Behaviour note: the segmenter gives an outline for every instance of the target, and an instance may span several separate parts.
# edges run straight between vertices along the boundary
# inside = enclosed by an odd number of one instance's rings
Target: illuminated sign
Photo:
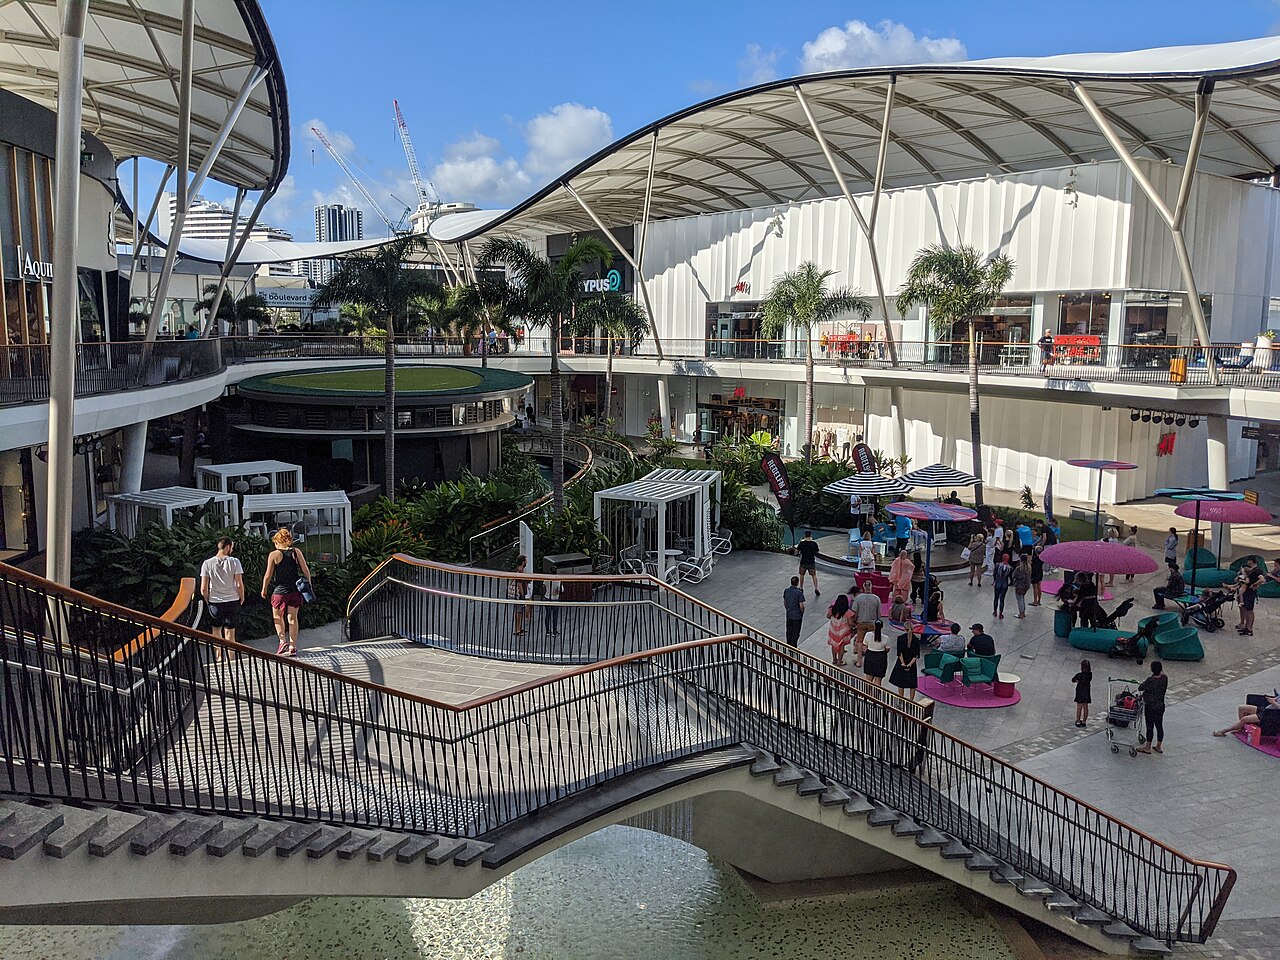
[[[48,283],[52,282],[54,275],[54,267],[52,263],[33,259],[30,255],[24,254],[23,248],[19,244],[16,248],[16,260],[19,277],[24,280],[30,280]]]

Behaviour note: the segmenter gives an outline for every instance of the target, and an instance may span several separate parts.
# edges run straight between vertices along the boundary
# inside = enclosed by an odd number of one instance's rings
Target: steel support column
[[[1207,475],[1208,487],[1213,490],[1228,490],[1230,478],[1229,457],[1230,446],[1228,417],[1222,416],[1211,416],[1206,418],[1207,438],[1206,450],[1207,458]],[[1210,545],[1215,551],[1221,563],[1231,552],[1230,524],[1210,524]]]
[[[1175,209],[1171,209],[1139,166],[1130,150],[1121,140],[1110,120],[1081,83],[1072,82],[1073,92],[1148,200],[1166,223],[1182,275],[1197,336],[1204,352],[1207,373],[1210,384],[1219,384],[1219,373],[1210,335],[1182,227],[1198,163],[1200,149],[1209,116],[1209,108],[1213,87],[1212,81],[1201,81],[1195,100],[1196,115]]]
[[[135,244],[131,261],[130,276],[131,285],[140,255],[140,247],[143,237],[149,235],[159,204],[169,180],[176,168],[174,165],[170,164],[166,167],[147,215],[141,226],[141,236]],[[136,219],[138,211],[136,206],[137,198],[137,192],[135,188],[135,205],[132,213],[135,223],[135,236],[138,236]]]
[[[83,92],[84,34],[89,0],[64,0],[61,6],[55,165],[55,219],[53,235],[54,276],[51,307],[52,317],[49,339],[49,416],[46,521],[46,576],[59,584],[71,584],[71,536],[75,387],[77,332],[79,326],[77,265]]]
[[[217,318],[230,273],[234,266],[233,254],[237,237],[236,226],[239,222],[240,211],[246,192],[245,188],[237,188],[232,210],[231,227],[228,233],[226,252],[215,291],[206,320],[201,331],[202,338],[218,331]],[[203,291],[196,290],[198,294]]]

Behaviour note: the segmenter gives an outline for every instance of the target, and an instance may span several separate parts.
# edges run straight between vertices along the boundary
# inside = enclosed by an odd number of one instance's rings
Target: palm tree
[[[339,328],[344,335],[363,337],[380,335],[383,328],[379,322],[372,307],[362,303],[343,303],[339,311]]]
[[[598,327],[605,334],[607,346],[605,403],[601,419],[610,419],[615,340],[625,341],[633,351],[641,343],[649,328],[648,319],[644,310],[631,296],[610,290],[602,294],[584,299],[576,307],[570,330],[573,336],[593,337]]]
[[[871,316],[870,302],[858,292],[846,288],[828,289],[826,282],[836,271],[819,269],[815,263],[807,260],[795,270],[777,277],[761,306],[761,331],[766,338],[781,337],[789,323],[805,334],[805,394],[804,447],[806,460],[811,462],[813,450],[812,437],[814,426],[814,362],[812,337],[814,324],[830,321],[843,314],[853,314],[864,320]]]
[[[564,443],[563,388],[558,357],[561,332],[564,323],[572,318],[576,307],[583,298],[583,268],[601,262],[606,269],[612,261],[612,254],[606,245],[596,237],[577,239],[555,263],[538,255],[524,242],[507,238],[492,238],[484,244],[479,263],[484,269],[500,262],[505,266],[507,275],[505,301],[509,316],[522,317],[528,326],[547,326],[550,337],[551,413],[553,440],[553,508],[559,514],[564,506]]]
[[[253,294],[247,294],[237,299],[225,293],[218,305],[217,319],[227,323],[233,336],[240,334],[240,324],[245,324],[245,333],[249,322],[255,322],[260,325],[272,322],[272,313],[263,297]],[[204,297],[194,306],[197,312],[206,313],[211,310],[218,288],[218,284],[206,284],[203,289]]]
[[[397,327],[404,325],[413,312],[413,304],[419,297],[438,291],[440,287],[427,271],[405,267],[405,260],[424,243],[420,236],[408,235],[396,238],[372,250],[353,254],[341,260],[339,266],[317,293],[317,301],[324,304],[340,303],[364,305],[385,322],[384,356],[385,364],[384,387],[384,492],[391,501],[395,499],[395,364],[394,343]]]
[[[995,255],[985,258],[972,246],[962,245],[952,248],[941,245],[932,245],[921,248],[910,265],[906,280],[896,299],[897,310],[903,314],[916,305],[925,306],[936,333],[950,337],[954,324],[967,322],[969,343],[968,364],[968,383],[973,475],[979,479],[974,488],[975,506],[983,507],[981,435],[978,384],[978,356],[974,318],[988,314],[1012,276],[1015,263],[1006,255]]]

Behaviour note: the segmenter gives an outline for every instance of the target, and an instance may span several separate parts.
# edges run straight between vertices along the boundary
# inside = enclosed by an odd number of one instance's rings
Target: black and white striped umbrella
[[[902,479],[911,486],[932,487],[936,488],[973,486],[979,482],[977,478],[972,475],[940,463],[932,465],[904,474]]]
[[[870,473],[857,473],[823,487],[824,492],[840,496],[855,496],[867,498],[898,496],[909,490],[909,485],[900,478],[892,478]]]

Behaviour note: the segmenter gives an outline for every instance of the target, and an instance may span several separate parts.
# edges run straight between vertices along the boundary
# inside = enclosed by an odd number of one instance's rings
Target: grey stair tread
[[[1022,879],[1012,882],[1016,890],[1024,896],[1038,896],[1045,897],[1057,893],[1053,887],[1033,877],[1023,877]]]
[[[925,848],[933,848],[942,847],[949,843],[951,839],[948,835],[930,826],[924,826],[922,830],[916,837],[916,842],[918,846]]]
[[[1113,918],[1107,914],[1090,906],[1083,906],[1072,914],[1073,919],[1082,924],[1092,924],[1103,925],[1112,922]]]
[[[206,852],[213,856],[223,857],[239,848],[256,833],[259,827],[258,823],[253,820],[224,820],[220,832],[212,836],[206,845]]]
[[[11,815],[0,828],[0,858],[15,860],[42,843],[63,825],[63,816],[54,810],[20,803],[5,805]]]
[[[362,853],[379,838],[379,833],[368,831],[353,831],[351,837],[337,848],[337,855],[339,859],[344,860],[352,859]]]
[[[169,844],[169,853],[181,856],[188,856],[206,844],[222,828],[222,821],[212,817],[185,818],[171,838]]]
[[[439,845],[439,839],[431,837],[419,836],[414,836],[396,852],[396,860],[401,863],[411,863],[423,856],[423,854]]]
[[[1115,920],[1102,928],[1103,933],[1114,938],[1123,939],[1136,939],[1143,936],[1140,932],[1134,929],[1122,921]]]
[[[876,805],[863,795],[859,793],[854,792],[851,799],[845,804],[844,809],[847,814],[854,815],[865,815],[869,814],[876,809]]]
[[[958,839],[953,838],[938,851],[943,859],[966,859],[973,855],[973,850]]]
[[[760,777],[767,776],[775,773],[781,769],[781,765],[774,759],[767,755],[762,754],[749,766],[749,771],[752,775]]]
[[[439,842],[431,851],[427,853],[426,860],[429,864],[438,865],[452,859],[466,847],[468,841],[463,838],[435,837]]]
[[[1169,955],[1173,952],[1169,946],[1163,942],[1146,936],[1142,936],[1130,942],[1130,951],[1137,954],[1160,955]]]
[[[1048,910],[1071,910],[1079,907],[1078,901],[1064,892],[1057,890],[1049,894],[1045,899],[1045,905]]]
[[[274,845],[277,856],[282,857],[290,857],[303,849],[321,834],[322,825],[315,823],[296,823],[289,826],[279,837]]]
[[[924,832],[924,827],[908,817],[902,816],[897,823],[892,825],[892,831],[895,836],[916,836]]]
[[[87,842],[105,828],[108,820],[106,811],[77,808],[73,806],[65,806],[60,811],[64,819],[63,824],[44,841],[43,848],[45,855],[61,859]]]
[[[901,818],[899,814],[886,806],[878,805],[868,814],[868,823],[872,826],[890,826],[899,822]]]
[[[140,856],[148,856],[169,840],[183,822],[180,817],[161,814],[152,814],[146,817],[146,822],[142,829],[132,837],[129,843],[130,852]]]
[[[851,794],[839,784],[832,783],[827,785],[826,789],[819,797],[819,801],[822,806],[833,806],[842,805],[849,802],[852,798]]]
[[[980,851],[974,851],[966,860],[966,866],[969,870],[976,871],[992,871],[1002,866],[1001,862]]]
[[[824,792],[827,788],[827,784],[816,774],[811,771],[804,771],[805,775],[804,779],[798,784],[797,791],[800,796],[815,796]]]
[[[376,840],[366,849],[366,856],[370,861],[380,862],[393,855],[411,839],[409,835],[380,832]]]
[[[353,831],[351,829],[333,826],[323,826],[319,834],[306,848],[307,856],[312,859],[318,859],[326,856],[351,839]]]
[[[143,829],[147,821],[146,817],[125,811],[111,810],[107,812],[107,822],[104,828],[89,840],[89,851],[92,856],[107,857],[121,846],[128,842]]]
[[[779,786],[789,786],[801,783],[805,778],[805,773],[799,768],[784,760],[781,763],[779,771],[775,773],[774,778],[775,784]]]
[[[258,829],[246,839],[241,848],[242,854],[252,858],[258,857],[273,848],[280,837],[292,824],[257,820]]]
[[[1012,884],[1025,880],[1025,875],[1015,868],[1008,864],[1001,863],[998,868],[992,870],[992,880],[997,883]]]
[[[454,863],[460,866],[465,866],[474,862],[482,856],[493,845],[480,841],[468,840],[460,851],[454,855]]]

